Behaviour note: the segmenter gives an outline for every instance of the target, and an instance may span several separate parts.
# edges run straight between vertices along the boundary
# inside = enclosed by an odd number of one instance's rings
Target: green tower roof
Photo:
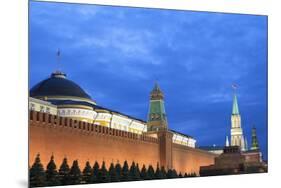
[[[259,146],[256,132],[256,128],[254,126],[252,129],[252,145],[251,150],[258,150],[259,148]]]
[[[153,89],[150,94],[151,99],[162,100],[163,100],[164,96],[158,84],[156,83],[158,82],[156,82]]]
[[[235,115],[239,115],[239,110],[238,106],[237,97],[235,93],[234,96],[233,103],[232,114]]]

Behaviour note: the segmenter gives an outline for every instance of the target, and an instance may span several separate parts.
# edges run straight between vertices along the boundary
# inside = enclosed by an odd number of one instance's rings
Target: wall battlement
[[[46,113],[39,112],[35,111],[30,111],[29,118],[31,127],[32,126],[42,126],[59,127],[63,127],[67,129],[71,128],[69,129],[77,130],[77,132],[92,133],[110,136],[120,137],[134,140],[147,142],[158,143],[160,139],[144,135],[137,134],[129,132],[111,128],[86,122],[70,119],[72,118],[62,117]]]

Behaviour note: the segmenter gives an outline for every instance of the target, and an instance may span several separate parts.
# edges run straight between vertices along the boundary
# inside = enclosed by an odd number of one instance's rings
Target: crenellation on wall
[[[30,111],[30,124],[33,125],[38,125],[47,124],[50,126],[59,126],[71,128],[78,130],[95,132],[100,134],[105,135],[119,136],[125,138],[139,140],[147,142],[152,142],[157,143],[158,139],[147,136],[141,135],[141,136],[137,134],[120,130],[109,128],[111,127],[106,127],[86,122],[71,119],[66,117],[62,117],[50,114],[38,112],[36,111]],[[36,117],[36,119],[33,118]]]

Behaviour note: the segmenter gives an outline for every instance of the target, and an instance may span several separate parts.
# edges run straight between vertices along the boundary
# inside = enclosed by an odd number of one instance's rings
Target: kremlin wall
[[[80,166],[84,166],[87,160],[92,164],[96,161],[101,163],[105,161],[108,169],[110,162],[122,164],[126,159],[129,164],[133,162],[147,166],[152,165],[155,169],[158,164],[166,169],[174,169],[179,173],[194,173],[199,174],[200,167],[214,164],[214,160],[218,155],[211,152],[196,148],[196,140],[191,136],[169,129],[164,102],[164,95],[157,83],[150,94],[148,119],[145,121],[139,119],[104,107],[99,105],[78,85],[72,81],[66,78],[66,74],[56,71],[48,78],[40,82],[30,90],[29,105],[29,162],[30,166],[34,161],[35,157],[39,152],[42,164],[46,167],[51,155],[55,155],[55,163],[60,164],[65,156],[69,161],[78,160]]]
[[[162,166],[175,169],[179,172],[186,173],[194,172],[198,175],[200,166],[206,166],[214,163],[214,158],[218,155],[205,151],[178,144],[172,142],[172,136],[168,137],[170,132],[163,131],[158,133],[159,137],[155,138],[146,134],[141,135],[124,131],[74,120],[45,113],[30,111],[29,138],[29,164],[33,164],[36,154],[40,153],[41,161],[45,167],[48,163],[52,154],[55,156],[55,162],[59,165],[65,156],[70,162],[77,159],[82,167],[88,159],[92,163],[105,161],[108,166],[113,161],[114,163],[118,162],[123,163],[126,159],[130,165],[132,161],[138,162],[141,167],[144,163],[147,166],[151,164],[155,169],[158,162]]]

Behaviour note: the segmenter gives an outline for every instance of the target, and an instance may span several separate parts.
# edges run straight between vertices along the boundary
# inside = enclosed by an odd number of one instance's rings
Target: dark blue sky
[[[251,139],[250,135],[252,126],[256,125],[259,142],[265,158],[267,158],[267,17],[263,16],[168,10],[118,7],[40,2],[30,2],[30,9],[29,29],[30,58],[29,71],[30,87],[49,76],[54,70],[59,69],[66,73],[70,79],[76,82],[91,95],[94,100],[100,105],[146,120],[149,102],[149,94],[156,79],[165,95],[165,105],[170,128],[192,136],[197,139],[197,145],[225,145],[225,136],[230,134],[230,122],[233,92],[231,86],[235,82],[238,86],[238,99],[243,129],[250,145]],[[61,48],[61,59],[59,65],[56,60],[56,50]]]

